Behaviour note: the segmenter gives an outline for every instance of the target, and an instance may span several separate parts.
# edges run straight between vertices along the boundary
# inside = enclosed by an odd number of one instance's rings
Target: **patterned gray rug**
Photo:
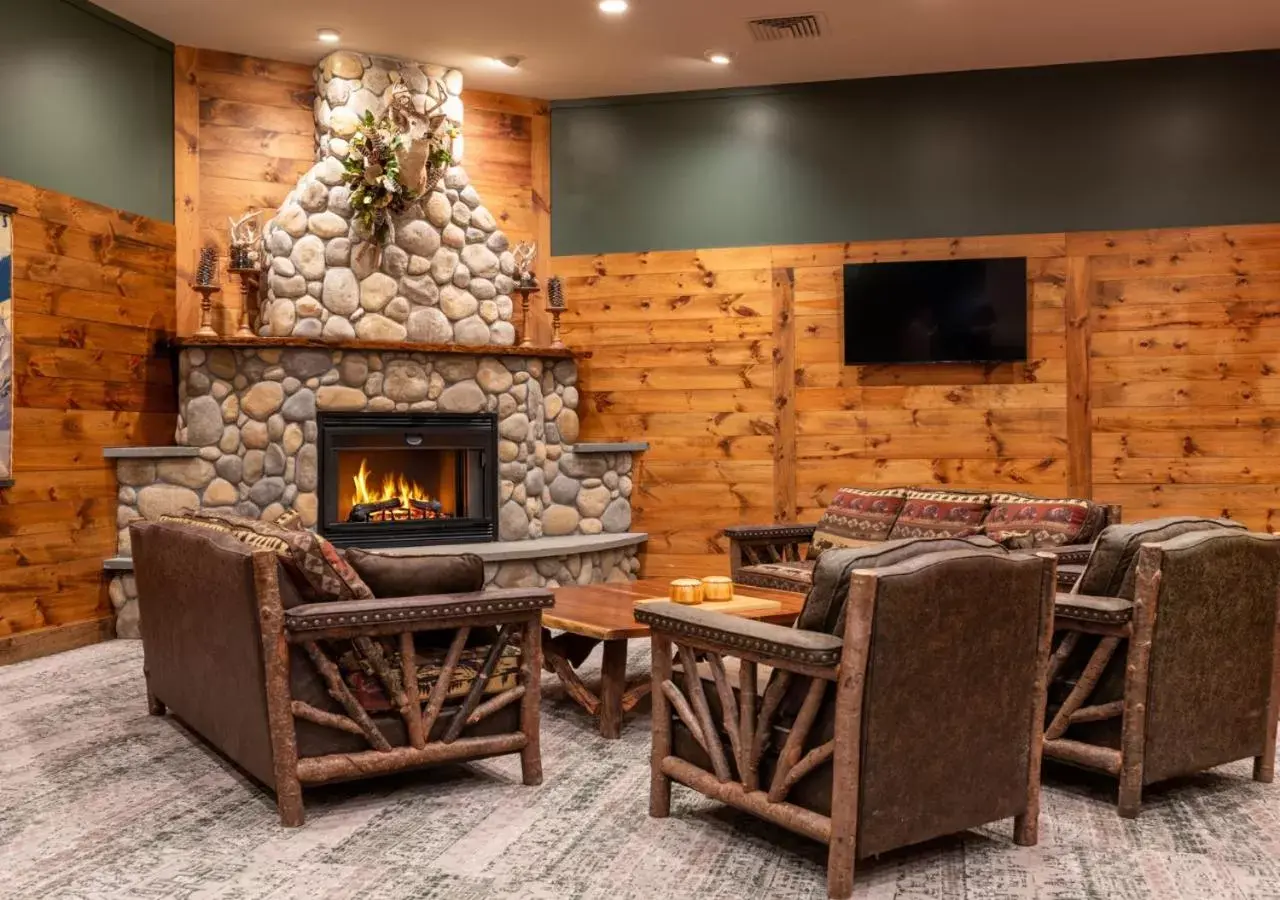
[[[647,818],[647,716],[629,722],[622,741],[604,741],[548,675],[542,739],[546,780],[539,789],[521,786],[517,757],[314,792],[308,796],[308,825],[291,831],[278,827],[274,801],[170,719],[151,718],[145,712],[140,643],[116,641],[0,670],[0,896],[30,898],[447,898],[451,900],[494,898],[825,898],[825,857],[822,848],[676,787],[670,820]],[[1242,762],[1152,792],[1138,821],[1117,818],[1109,785],[1054,771],[1044,794],[1041,844],[1027,849],[1012,846],[1010,823],[890,854],[858,869],[857,898],[1280,898],[1280,786],[1255,785]],[[648,645],[637,642],[631,661],[644,667]]]

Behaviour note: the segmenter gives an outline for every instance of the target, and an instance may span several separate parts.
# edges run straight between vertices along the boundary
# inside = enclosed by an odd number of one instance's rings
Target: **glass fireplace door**
[[[485,541],[495,538],[497,473],[496,458],[496,418],[490,415],[344,413],[319,416],[322,469],[320,481],[323,533],[337,544],[353,546]]]

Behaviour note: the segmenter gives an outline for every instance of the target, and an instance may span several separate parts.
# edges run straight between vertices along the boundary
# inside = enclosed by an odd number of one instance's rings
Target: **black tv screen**
[[[993,259],[851,264],[844,267],[844,360],[846,365],[963,362],[996,362],[1025,360],[1027,356],[1027,267],[1025,258],[997,258]]]

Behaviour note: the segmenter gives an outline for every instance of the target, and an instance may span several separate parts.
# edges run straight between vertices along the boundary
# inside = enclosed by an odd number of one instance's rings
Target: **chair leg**
[[[1272,783],[1274,779],[1275,757],[1275,750],[1273,745],[1269,752],[1254,758],[1253,780],[1263,783]]]
[[[670,814],[671,780],[662,770],[662,762],[672,753],[671,714],[669,702],[660,685],[671,678],[672,662],[672,647],[670,639],[656,632],[651,636],[651,677],[652,681],[651,736],[651,779],[650,816],[654,818],[665,818]]]
[[[278,783],[276,787],[278,811],[282,827],[301,827],[305,821],[304,809],[300,783],[295,776],[289,783]]]
[[[542,659],[541,636],[542,632],[540,618],[525,624],[522,635],[522,680],[526,692],[522,700],[520,719],[521,729],[528,741],[521,753],[522,782],[527,786],[536,786],[542,784],[543,776],[540,749],[540,694]]]

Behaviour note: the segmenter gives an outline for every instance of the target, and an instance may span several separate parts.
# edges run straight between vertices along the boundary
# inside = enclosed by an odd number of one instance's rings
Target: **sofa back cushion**
[[[1005,552],[1000,545],[982,536],[975,535],[961,538],[912,538],[893,540],[859,548],[829,550],[820,557],[814,570],[813,583],[795,625],[798,629],[818,631],[837,636],[843,635],[844,608],[852,572],[858,569],[875,568],[892,565],[923,554],[955,550],[984,549],[1000,553]]]
[[[374,594],[352,567],[329,541],[313,532],[280,527],[274,523],[252,519],[215,509],[186,510],[179,516],[162,517],[162,521],[174,522],[226,533],[245,544],[275,551],[289,573],[304,602],[348,601],[372,599]]]
[[[1030,533],[1032,548],[1051,547],[1092,542],[1104,524],[1106,513],[1105,507],[1080,499],[1049,499],[1011,493],[992,494],[990,510],[982,525],[982,533],[994,540],[1002,543],[1016,534]]]
[[[377,598],[389,598],[441,594],[469,593],[482,590],[484,585],[484,561],[476,554],[444,555],[413,554],[351,548],[342,554]]]
[[[906,492],[905,502],[889,534],[889,539],[960,537],[978,534],[990,506],[990,494],[918,490],[912,489]]]
[[[811,553],[816,559],[816,554],[831,548],[855,546],[862,542],[887,540],[908,493],[905,488],[876,490],[848,487],[839,489],[816,526],[811,545]]]
[[[1095,596],[1118,597],[1132,601],[1134,595],[1138,552],[1142,544],[1160,542],[1195,531],[1232,529],[1244,530],[1245,526],[1232,520],[1190,516],[1179,516],[1149,520],[1127,525],[1108,526],[1099,535],[1085,570],[1073,589],[1073,593]]]

